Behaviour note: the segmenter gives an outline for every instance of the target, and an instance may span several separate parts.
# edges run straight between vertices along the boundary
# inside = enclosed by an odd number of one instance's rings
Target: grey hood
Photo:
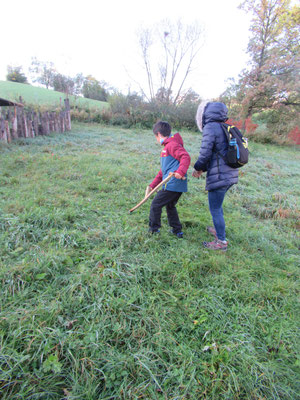
[[[203,117],[204,111],[207,105],[210,101],[208,100],[203,100],[199,105],[197,110],[196,117],[196,122],[198,127],[201,132],[203,131]]]
[[[224,103],[218,102],[211,102],[207,100],[203,101],[202,101],[198,107],[196,115],[196,122],[199,129],[202,132],[205,124],[209,122],[223,122],[227,120],[228,119],[227,115],[228,111],[227,108]]]

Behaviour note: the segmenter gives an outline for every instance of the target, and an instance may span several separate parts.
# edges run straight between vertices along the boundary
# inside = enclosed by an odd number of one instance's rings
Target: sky
[[[109,85],[125,92],[138,90],[137,80],[142,86],[146,86],[146,76],[139,50],[137,32],[140,28],[150,27],[167,18],[174,22],[180,19],[187,25],[196,21],[204,27],[204,43],[198,55],[195,68],[187,84],[203,98],[212,99],[222,93],[228,85],[226,80],[232,77],[237,78],[239,74],[247,65],[248,58],[246,51],[249,39],[250,16],[237,8],[242,0],[153,0],[149,1],[139,0],[86,0],[82,1],[74,0],[16,0],[12,2],[1,2],[1,27],[3,34],[1,41],[0,80],[6,80],[7,65],[23,66],[23,70],[27,76],[32,57],[45,61],[52,61],[59,72],[72,77],[81,72],[85,76],[90,74],[100,81],[106,81]]]

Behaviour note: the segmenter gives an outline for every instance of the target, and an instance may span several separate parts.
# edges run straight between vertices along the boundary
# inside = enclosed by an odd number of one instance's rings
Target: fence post
[[[54,120],[54,126],[55,132],[57,132],[58,134],[59,130],[59,117],[57,113],[55,111]]]
[[[17,116],[17,137],[22,137],[24,136],[23,131],[22,113],[22,107],[17,107],[17,113],[16,118]]]
[[[28,131],[28,135],[31,139],[32,138],[34,137],[33,122],[32,116],[32,112],[29,112],[27,116],[27,121]]]
[[[42,135],[46,135],[47,134],[47,130],[45,118],[44,112],[43,114],[40,114],[41,129],[41,133]]]
[[[29,137],[28,128],[27,121],[27,117],[25,112],[21,113],[23,114],[22,123],[23,121],[23,127],[24,137],[27,138]]]
[[[8,121],[6,119],[5,123],[5,127],[7,140],[8,143],[11,143],[11,135]]]
[[[15,139],[18,137],[18,129],[17,114],[17,110],[15,105],[13,113],[10,114],[10,120],[12,128],[11,133],[12,138]]]
[[[0,116],[0,139],[5,141],[6,142],[7,142],[7,138],[5,126],[5,121]]]
[[[71,129],[71,122],[70,107],[69,98],[65,99],[64,99],[66,115],[66,130],[70,131]]]
[[[33,133],[34,137],[37,136],[38,136],[38,122],[37,113],[35,112],[34,111],[32,116],[33,122]]]
[[[65,126],[64,113],[62,110],[60,113],[60,131],[61,133],[65,132]]]

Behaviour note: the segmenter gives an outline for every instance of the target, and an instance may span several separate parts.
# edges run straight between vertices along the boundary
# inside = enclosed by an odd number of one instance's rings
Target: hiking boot
[[[171,228],[170,233],[172,234],[176,236],[178,236],[176,237],[182,239],[183,237],[183,232],[174,232]]]
[[[218,250],[227,251],[228,242],[227,241],[223,241],[216,239],[214,241],[210,242],[203,242],[203,246],[211,250]]]
[[[210,226],[207,226],[206,230],[208,230],[206,231],[212,235],[217,239],[217,236],[215,228]]]
[[[160,232],[160,230],[158,229],[154,230],[153,231],[150,227],[148,231],[150,234],[159,234]]]

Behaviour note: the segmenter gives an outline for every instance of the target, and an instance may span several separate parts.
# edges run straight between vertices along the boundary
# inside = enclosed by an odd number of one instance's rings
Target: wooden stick
[[[145,197],[145,198],[134,207],[128,211],[131,213],[141,206],[143,204],[156,192],[165,184],[174,176],[174,173],[170,172],[168,177],[163,180],[146,196]],[[187,179],[184,176],[183,180]]]

